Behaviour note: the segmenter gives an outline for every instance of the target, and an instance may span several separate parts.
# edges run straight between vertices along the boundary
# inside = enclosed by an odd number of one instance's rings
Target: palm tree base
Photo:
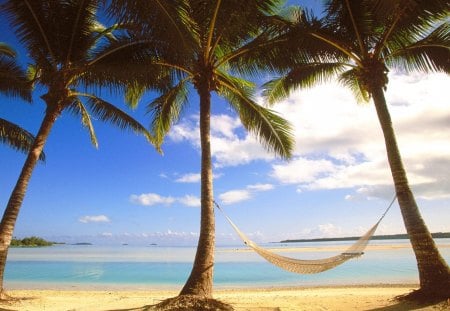
[[[400,301],[413,301],[419,303],[430,304],[434,304],[442,302],[450,302],[450,281],[445,284],[440,284],[435,287],[437,288],[428,289],[420,288],[415,290],[408,294],[396,297]]]
[[[155,305],[150,306],[147,310],[150,311],[182,311],[197,310],[201,311],[206,310],[229,311],[233,311],[234,309],[232,306],[218,300],[202,296],[194,295],[179,295],[179,296],[167,299]]]
[[[0,302],[4,303],[11,302],[18,300],[20,299],[18,298],[13,297],[6,293],[7,292],[3,289],[1,289],[0,292]]]

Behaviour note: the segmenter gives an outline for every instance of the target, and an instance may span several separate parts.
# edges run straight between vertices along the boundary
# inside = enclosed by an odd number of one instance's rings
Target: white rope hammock
[[[218,204],[214,202],[216,206],[223,214],[227,220],[246,245],[252,248],[258,254],[271,263],[285,270],[296,273],[303,274],[310,274],[319,273],[333,268],[353,258],[362,256],[369,241],[375,232],[379,224],[385,216],[395,201],[396,197],[394,198],[386,210],[376,224],[371,228],[344,252],[335,256],[327,258],[310,260],[304,260],[283,256],[262,248],[248,238],[231,220],[223,211]]]

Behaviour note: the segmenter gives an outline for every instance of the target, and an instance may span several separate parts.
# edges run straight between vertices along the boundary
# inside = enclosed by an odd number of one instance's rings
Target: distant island
[[[80,243],[75,243],[71,245],[77,245],[81,246],[86,245],[94,245],[92,243],[86,242],[78,242]]]
[[[30,237],[27,237],[22,239],[12,238],[10,246],[13,247],[42,247],[51,246],[55,244],[60,244],[62,243],[58,243],[44,240],[43,238],[42,238],[34,236]]]
[[[346,241],[352,241],[357,240],[361,237],[341,237],[337,238],[323,238],[307,239],[303,239],[283,240],[277,243],[292,243],[297,242],[295,243],[304,242],[323,242]],[[408,235],[406,234],[395,234],[393,235],[376,235],[371,238],[371,240],[378,240],[399,239],[409,239]],[[432,237],[436,239],[437,238],[450,238],[450,232],[439,232],[437,233],[432,233]]]

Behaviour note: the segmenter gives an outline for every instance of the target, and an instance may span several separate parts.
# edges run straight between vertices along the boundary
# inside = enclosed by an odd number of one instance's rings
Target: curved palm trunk
[[[420,282],[420,291],[424,293],[446,297],[450,296],[450,270],[448,265],[440,254],[424,221],[422,218],[413,194],[409,186],[406,174],[398,147],[389,112],[386,103],[383,90],[380,88],[374,91],[372,95],[385,140],[388,159],[395,186],[397,196],[404,223],[414,251],[418,267]]]
[[[200,234],[195,258],[192,270],[190,276],[179,295],[196,295],[203,296],[208,298],[212,297],[214,256],[215,238],[215,221],[213,205],[213,195],[212,168],[210,138],[210,114],[211,96],[209,91],[199,89],[198,91],[200,98],[200,117],[201,157],[201,219]]]
[[[54,109],[49,109],[46,113],[32,147],[27,157],[17,182],[12,192],[9,200],[4,212],[0,225],[0,299],[8,298],[4,291],[4,273],[8,251],[16,222],[27,188],[30,179],[34,168],[39,159],[46,141],[53,125],[61,111]]]

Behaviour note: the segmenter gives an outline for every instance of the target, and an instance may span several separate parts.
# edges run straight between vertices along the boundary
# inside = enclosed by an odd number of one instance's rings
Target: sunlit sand
[[[317,287],[308,288],[304,287],[249,289],[223,289],[215,291],[214,297],[233,306],[237,311],[246,310],[288,310],[292,311],[305,310],[425,310],[445,310],[450,307],[446,301],[438,305],[420,306],[396,301],[394,297],[406,294],[417,288],[417,285],[405,285],[392,286],[384,285],[375,286]],[[78,311],[111,310],[143,310],[143,307],[157,303],[167,298],[177,295],[177,291],[173,290],[137,290],[131,291],[113,290],[109,291],[87,290],[14,290],[9,293],[14,296],[24,298],[8,304],[0,304],[2,310],[40,311],[44,310],[49,311],[74,310]]]

